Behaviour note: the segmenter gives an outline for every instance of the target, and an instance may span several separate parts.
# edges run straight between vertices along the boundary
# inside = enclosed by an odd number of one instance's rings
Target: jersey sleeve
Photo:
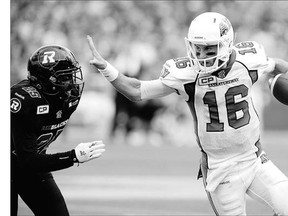
[[[175,90],[162,83],[159,79],[155,79],[157,80],[145,81],[141,81],[141,85],[140,89],[141,93],[141,100],[144,100],[153,99],[166,96],[174,92],[175,92]]]
[[[181,87],[181,83],[179,79],[175,76],[176,67],[175,66],[175,61],[174,63],[173,59],[169,59],[171,60],[167,60],[163,66],[163,67],[160,74],[160,78],[159,78],[162,82],[164,84],[176,90],[180,88]]]
[[[17,156],[21,159],[27,154],[32,153],[37,151],[37,145],[36,140],[37,142],[36,131],[38,130],[36,126],[37,124],[37,120],[36,115],[32,115],[33,111],[33,101],[28,99],[27,96],[23,96],[23,98],[15,96],[14,94],[11,94],[11,104],[10,108],[11,112],[11,136],[13,147],[16,152]],[[20,95],[19,92],[15,94]]]
[[[255,70],[258,72],[258,76],[260,77],[264,74],[269,73],[273,71],[275,67],[275,61],[267,56],[264,48],[262,45],[254,41],[244,41],[246,42],[242,42],[235,45],[236,51],[239,55],[238,56],[238,60],[246,65],[249,70]]]
[[[192,83],[196,81],[197,75],[191,66],[191,63],[188,57],[182,57],[180,58],[167,60],[163,66],[159,79],[160,79],[162,83],[170,87],[171,88],[175,89],[176,93],[185,100],[187,101],[189,98],[185,90],[185,84],[190,83]]]

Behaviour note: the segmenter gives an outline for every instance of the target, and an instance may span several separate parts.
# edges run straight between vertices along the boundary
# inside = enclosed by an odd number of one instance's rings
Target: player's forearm
[[[106,79],[111,82],[111,83],[116,89],[118,91],[130,100],[133,101],[140,101],[141,99],[141,90],[140,92],[141,83],[139,79],[128,77],[122,74],[113,66],[109,63],[107,61],[107,67],[103,70],[99,70]]]
[[[118,91],[130,100],[135,102],[141,100],[141,93],[140,91],[141,83],[138,79],[125,76],[125,75],[119,73],[118,78],[111,82],[111,83],[117,90]]]
[[[51,154],[32,154],[24,156],[21,161],[20,164],[23,168],[34,172],[48,172],[60,170],[68,168],[72,166],[73,166],[73,164],[77,162],[75,153],[74,149],[70,151],[61,153]]]

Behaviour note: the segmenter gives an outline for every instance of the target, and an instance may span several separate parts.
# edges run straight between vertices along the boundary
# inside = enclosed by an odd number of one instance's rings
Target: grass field
[[[135,147],[122,144],[107,144],[106,151],[102,157],[89,163],[83,164],[62,171],[54,172],[54,177],[66,200],[69,209],[72,216],[115,215],[214,215],[202,186],[201,180],[196,180],[200,155],[199,149],[196,145],[191,147],[162,146],[158,147],[147,145]],[[288,152],[288,134],[286,130],[285,132],[265,132],[262,139],[264,148],[271,160],[288,176],[287,156]],[[60,137],[58,141],[51,146],[51,151],[64,151],[72,148],[85,137],[91,136],[91,134],[85,134],[85,130],[69,128],[68,132],[65,139]],[[272,211],[267,207],[247,197],[247,209],[248,215],[272,215]],[[33,215],[30,211],[19,197],[19,215]]]

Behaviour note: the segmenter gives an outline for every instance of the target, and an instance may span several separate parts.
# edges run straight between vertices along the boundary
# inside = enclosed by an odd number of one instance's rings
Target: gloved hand
[[[101,141],[94,141],[86,143],[81,143],[76,146],[75,151],[76,157],[78,161],[78,162],[83,163],[99,157],[100,157],[105,150],[105,144]]]

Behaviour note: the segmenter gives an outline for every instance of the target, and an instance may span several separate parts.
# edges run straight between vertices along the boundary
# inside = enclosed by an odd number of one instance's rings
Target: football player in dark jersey
[[[11,215],[17,215],[18,203],[18,194],[33,212],[37,216],[43,215],[56,216],[65,216],[69,215],[65,201],[57,185],[54,180],[51,172],[71,167],[75,163],[82,163],[98,157],[105,151],[105,146],[102,141],[94,141],[86,143],[80,143],[76,148],[66,152],[51,154],[45,153],[48,147],[62,132],[72,114],[76,109],[80,100],[84,84],[82,73],[81,69],[73,53],[67,48],[57,45],[49,45],[41,47],[34,52],[28,61],[28,79],[23,80],[11,87]]]

